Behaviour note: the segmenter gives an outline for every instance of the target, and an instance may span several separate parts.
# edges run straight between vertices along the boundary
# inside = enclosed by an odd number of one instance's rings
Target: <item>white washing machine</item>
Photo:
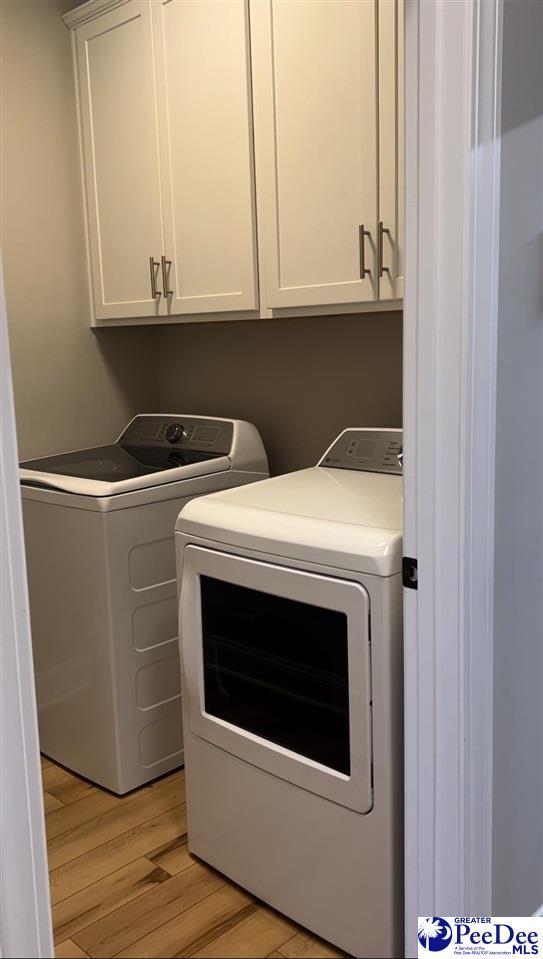
[[[182,511],[176,525],[178,575],[181,584],[180,617],[189,843],[192,852],[278,910],[355,956],[403,956],[402,645],[402,433],[397,430],[347,429],[336,440],[315,467],[190,502]]]
[[[267,458],[256,427],[242,421],[208,417],[160,414],[135,416],[114,444],[23,462],[20,469],[41,750],[49,757],[116,793],[126,792],[182,764],[183,752],[178,653],[174,526],[180,508],[193,497],[258,480],[268,475]]]

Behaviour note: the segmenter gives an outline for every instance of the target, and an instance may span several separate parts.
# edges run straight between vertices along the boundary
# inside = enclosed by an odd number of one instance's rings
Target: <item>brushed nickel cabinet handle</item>
[[[153,256],[150,256],[149,261],[150,271],[150,275],[151,295],[153,300],[156,300],[156,298],[161,296],[161,291],[157,290],[155,268],[160,268],[160,263],[154,260]]]
[[[367,275],[371,275],[371,269],[366,268],[365,259],[365,236],[372,238],[370,231],[366,230],[364,224],[359,224],[359,250],[360,272],[360,278],[364,279]]]
[[[383,265],[383,237],[385,233],[390,237],[390,230],[384,226],[383,222],[379,220],[378,229],[378,254],[379,276],[380,278],[386,273],[390,275],[390,269]]]
[[[163,288],[165,297],[172,295],[174,291],[169,288],[169,283],[168,279],[169,273],[169,269],[171,266],[171,260],[167,260],[163,254],[161,260],[162,266]]]

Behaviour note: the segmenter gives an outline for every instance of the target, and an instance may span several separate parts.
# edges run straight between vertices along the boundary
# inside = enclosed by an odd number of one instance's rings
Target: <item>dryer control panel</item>
[[[202,417],[187,416],[182,414],[142,414],[135,417],[123,432],[118,441],[121,446],[138,447],[175,448],[192,451],[207,452],[226,456],[231,452],[233,433],[233,421]]]
[[[401,475],[403,471],[403,439],[401,430],[360,429],[348,429],[341,433],[321,460],[318,465],[323,467],[356,470]]]

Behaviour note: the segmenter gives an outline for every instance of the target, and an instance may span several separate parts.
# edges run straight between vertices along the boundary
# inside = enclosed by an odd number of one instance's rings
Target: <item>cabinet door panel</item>
[[[160,308],[161,297],[151,298],[149,259],[151,255],[159,259],[162,248],[162,232],[157,141],[155,84],[153,68],[150,9],[148,0],[132,0],[120,8],[81,27],[77,32],[77,55],[93,292],[95,317],[101,319],[155,315]]]
[[[379,296],[381,300],[399,299],[403,297],[403,287],[404,181],[404,53],[403,0],[379,0],[379,174],[380,196],[379,201],[380,219],[385,229],[382,239],[382,268],[379,280]]]
[[[248,9],[246,0],[157,0],[153,3],[159,96],[160,140],[165,226],[165,253],[172,262],[169,271],[169,314],[179,314],[249,309],[257,309],[256,255]]]
[[[289,0],[254,0],[251,4],[259,217],[263,219],[262,231],[267,307],[280,307],[357,302],[376,299],[375,254],[377,195],[376,3],[372,0]],[[365,266],[372,272],[361,278],[360,228],[361,223],[372,235],[365,238]]]

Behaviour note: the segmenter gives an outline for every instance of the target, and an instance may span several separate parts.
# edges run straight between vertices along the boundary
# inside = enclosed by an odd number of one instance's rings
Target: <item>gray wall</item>
[[[339,431],[349,425],[401,426],[402,354],[402,324],[400,312],[300,319],[281,319],[161,328],[158,344],[158,362],[161,410],[223,415],[249,419],[260,429],[269,455],[271,471],[277,473],[312,465]]]
[[[505,3],[503,79],[501,204],[500,297],[498,335],[495,599],[495,700],[493,839],[493,915],[531,915],[543,902],[543,361],[543,55],[543,4],[522,0]]]
[[[59,16],[75,4],[58,0],[2,0],[0,11],[2,76],[1,127],[1,240],[5,279],[20,458],[108,441],[137,410],[157,408],[158,401],[155,359],[155,331],[121,329],[91,333],[89,322],[83,215],[70,37]]]

